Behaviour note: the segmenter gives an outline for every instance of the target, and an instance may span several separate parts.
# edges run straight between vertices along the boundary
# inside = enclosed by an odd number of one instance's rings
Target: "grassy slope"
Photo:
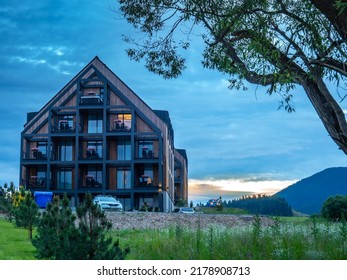
[[[35,253],[35,249],[31,242],[28,239],[27,230],[14,227],[15,226],[2,218],[0,218],[0,260],[31,260],[35,259],[34,255]]]

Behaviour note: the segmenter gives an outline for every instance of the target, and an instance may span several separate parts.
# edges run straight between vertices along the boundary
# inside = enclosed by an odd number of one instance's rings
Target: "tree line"
[[[278,196],[270,196],[258,194],[259,195],[243,196],[239,198],[227,201],[223,201],[223,206],[226,207],[236,208],[243,209],[253,214],[269,215],[278,216],[292,216],[293,214],[291,206],[287,202],[284,198],[276,197]]]

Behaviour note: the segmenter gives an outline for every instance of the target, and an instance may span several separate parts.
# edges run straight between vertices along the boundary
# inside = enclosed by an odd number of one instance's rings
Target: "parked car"
[[[123,211],[123,207],[121,203],[113,197],[111,196],[101,195],[97,195],[93,200],[94,203],[99,206],[104,211],[112,211],[119,212]]]
[[[193,208],[189,207],[181,207],[178,212],[178,213],[191,214],[195,213],[195,210]]]

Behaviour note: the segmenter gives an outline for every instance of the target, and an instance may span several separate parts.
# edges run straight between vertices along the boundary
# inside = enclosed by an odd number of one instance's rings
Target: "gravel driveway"
[[[145,212],[124,212],[120,213],[112,212],[107,212],[106,215],[112,223],[114,229],[163,229],[178,225],[189,228],[196,228],[200,225],[201,228],[209,228],[214,225],[229,227],[245,225],[249,225],[253,223],[254,219],[254,215],[242,215],[220,214],[201,214],[197,213],[191,214],[167,213]],[[272,219],[267,217],[260,217],[262,225],[267,226],[273,224]],[[4,214],[0,214],[0,217],[6,218]]]
[[[108,212],[107,217],[111,220],[114,229],[157,229],[170,228],[168,227],[179,225],[183,227],[195,228],[200,224],[200,228],[208,228],[215,225],[222,225],[226,227],[229,227],[252,224],[254,220],[254,216],[250,215],[210,214],[200,214],[196,213],[192,214],[167,213],[145,212],[128,212],[116,213]],[[272,220],[267,217],[260,217],[261,221],[263,225],[268,225],[272,224]]]

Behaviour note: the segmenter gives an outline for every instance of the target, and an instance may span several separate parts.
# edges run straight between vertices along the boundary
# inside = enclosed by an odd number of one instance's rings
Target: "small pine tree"
[[[85,202],[81,206],[77,208],[77,214],[79,221],[79,225],[78,227],[80,238],[78,251],[80,254],[78,259],[100,260],[119,260],[124,259],[129,250],[127,248],[123,250],[119,247],[119,241],[113,242],[112,238],[109,234],[110,229],[112,228],[112,224],[107,218],[105,213],[97,205],[93,203],[91,194],[87,194]]]
[[[16,226],[24,228],[28,230],[28,236],[29,240],[32,240],[32,234],[33,230],[37,225],[39,223],[39,219],[40,215],[38,210],[38,206],[34,200],[32,196],[31,192],[25,192],[24,197],[24,198],[19,201],[17,206],[15,207],[13,212],[14,214],[15,222]]]
[[[76,222],[76,217],[72,212],[66,194],[61,202],[59,197],[54,197],[52,203],[47,205],[47,210],[43,213],[42,218],[37,229],[37,234],[33,241],[33,245],[37,248],[37,258],[42,259],[67,260],[71,259],[76,260],[113,260],[124,259],[129,250],[120,248],[118,241],[114,242],[109,234],[112,225],[102,210],[98,206],[93,203],[91,194],[87,194],[85,202],[77,208],[77,213],[78,219]]]
[[[62,202],[58,196],[54,196],[53,201],[47,205],[46,211],[44,211],[41,219],[37,228],[37,233],[32,243],[37,248],[36,257],[39,259],[69,260],[75,259],[77,254],[75,246],[79,239],[77,229],[75,225],[76,216],[72,213],[67,196],[65,193]]]

